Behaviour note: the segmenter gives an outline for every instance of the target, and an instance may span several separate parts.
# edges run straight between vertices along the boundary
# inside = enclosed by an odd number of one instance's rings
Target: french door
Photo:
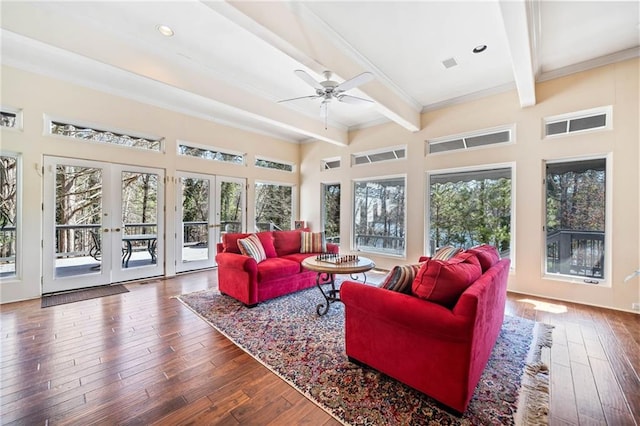
[[[164,275],[164,170],[58,157],[45,157],[43,247],[43,293],[50,293],[156,276]]]
[[[181,172],[177,172],[178,183],[176,209],[176,216],[181,225],[177,227],[176,242],[176,272],[182,272],[211,267],[215,266],[216,243],[221,241],[222,235],[226,232],[242,232],[245,228],[245,217],[246,183],[245,179]]]

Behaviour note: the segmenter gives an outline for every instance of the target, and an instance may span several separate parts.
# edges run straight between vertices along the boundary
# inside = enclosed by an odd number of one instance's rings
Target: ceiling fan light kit
[[[359,97],[346,94],[344,92],[357,87],[372,80],[374,75],[369,72],[364,72],[352,78],[341,83],[331,80],[333,73],[327,70],[323,72],[324,81],[318,82],[304,70],[295,70],[294,73],[305,82],[315,89],[315,95],[311,95],[287,99],[278,101],[278,103],[287,102],[302,99],[322,99],[320,110],[321,115],[324,119],[325,125],[325,129],[327,129],[328,112],[328,107],[331,100],[335,99],[340,102],[357,105],[371,105],[373,101]]]

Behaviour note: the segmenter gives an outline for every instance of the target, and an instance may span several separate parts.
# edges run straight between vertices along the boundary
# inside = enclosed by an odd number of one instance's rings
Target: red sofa
[[[416,296],[415,291],[429,279],[446,279],[443,266],[428,258],[421,258],[422,265],[412,284],[411,295],[349,281],[344,282],[340,288],[341,299],[345,306],[345,334],[346,352],[351,361],[372,367],[428,395],[458,413],[465,411],[483,371],[499,334],[504,318],[507,282],[510,264],[510,259],[500,259],[495,250],[495,256],[475,255],[464,260],[481,268],[476,272],[481,275],[471,283],[451,305],[447,306]]]
[[[267,259],[259,262],[252,258],[241,254],[237,241],[251,235],[246,233],[229,233],[223,235],[223,242],[217,244],[218,286],[221,293],[232,297],[252,308],[260,302],[314,286],[316,282],[317,273],[302,268],[301,263],[306,257],[318,255],[315,253],[300,253],[301,247],[301,229],[292,231],[268,231],[256,233],[264,249]],[[340,247],[336,244],[326,243],[327,252],[338,253]]]

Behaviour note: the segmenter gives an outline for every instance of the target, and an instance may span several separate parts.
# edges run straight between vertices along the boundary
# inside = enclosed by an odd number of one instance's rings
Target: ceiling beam
[[[328,69],[342,78],[354,76],[368,70],[343,47],[337,46],[320,26],[301,16],[306,14],[294,11],[295,5],[291,5],[286,2],[214,2],[204,2],[209,7],[246,29],[297,61],[319,74]],[[420,110],[377,79],[357,88],[359,91],[376,102],[376,107],[380,113],[410,131],[415,132],[420,130]]]
[[[499,3],[507,41],[509,46],[511,56],[513,72],[521,107],[526,107],[536,105],[535,86],[535,76],[534,63],[538,63],[533,56],[532,41],[530,37],[531,26],[527,10],[527,6],[524,0],[500,0]]]

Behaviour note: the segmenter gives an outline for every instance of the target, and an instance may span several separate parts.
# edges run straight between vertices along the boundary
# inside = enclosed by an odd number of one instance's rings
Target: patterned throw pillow
[[[422,266],[422,262],[418,264],[406,265],[400,265],[394,266],[385,279],[379,286],[381,288],[406,294],[411,294],[412,284],[418,272]]]
[[[327,251],[326,244],[325,233],[323,232],[311,233],[313,232],[301,232],[301,244],[300,253],[324,253]]]
[[[437,250],[433,257],[430,259],[437,260],[441,260],[446,261],[452,258],[457,254],[463,251],[463,249],[458,247],[450,246],[444,246]]]
[[[252,234],[247,237],[243,239],[240,239],[237,241],[241,254],[248,256],[253,258],[259,263],[267,259],[265,251],[259,238],[256,234]]]

